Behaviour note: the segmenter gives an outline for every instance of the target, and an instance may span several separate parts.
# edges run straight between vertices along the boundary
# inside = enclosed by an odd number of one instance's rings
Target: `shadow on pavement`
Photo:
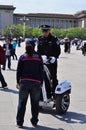
[[[3,88],[5,89],[1,88],[0,87],[0,91],[9,92],[9,93],[18,94],[19,92],[15,90],[8,88]]]
[[[57,128],[53,128],[42,126],[38,125],[36,128],[32,127],[28,127],[24,126],[23,129],[26,130],[34,130],[32,129],[39,130],[64,130],[66,129],[59,128],[55,129]]]
[[[58,115],[56,112],[56,110],[50,109],[43,109],[39,112],[46,114],[50,114],[56,118],[62,121],[64,121],[68,123],[73,123],[86,124],[86,115],[84,114],[73,112],[69,112],[71,111],[66,112],[64,115]]]
[[[53,115],[59,119],[68,123],[73,123],[86,124],[86,115],[84,114],[73,112],[67,112],[66,114],[62,116],[55,115]]]

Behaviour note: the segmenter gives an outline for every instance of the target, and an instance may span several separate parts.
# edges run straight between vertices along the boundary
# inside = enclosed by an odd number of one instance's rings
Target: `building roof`
[[[71,14],[57,14],[43,13],[35,13],[21,14],[15,14],[13,15],[24,17],[22,16],[33,17],[37,17],[44,18],[42,17],[47,18],[58,18],[67,19],[71,19],[84,18],[86,17],[86,10],[81,10],[83,11],[76,12],[76,13],[72,15],[73,14],[69,15]]]
[[[42,17],[47,18],[57,18],[68,19],[72,19],[79,18],[86,17],[86,10],[82,10],[82,11],[77,12],[74,14],[59,14],[45,13],[33,13],[21,14],[15,13],[14,15],[22,17],[24,16],[31,17],[37,17],[44,18]],[[17,8],[12,5],[0,5],[0,10],[14,10]]]
[[[6,10],[4,9],[9,10],[15,10],[17,8],[11,5],[0,5],[0,10],[4,10],[2,9]]]
[[[40,17],[44,18],[42,17],[47,18],[66,18],[64,19],[69,18],[71,19],[76,18],[74,15],[64,14],[56,14],[42,13],[29,13],[27,14],[15,14],[13,15],[20,16],[24,16],[24,15],[28,17],[38,17],[42,18]]]
[[[86,10],[81,10],[83,11],[76,12],[76,13],[72,15],[73,14],[69,15],[71,14],[59,14],[45,13],[34,13],[20,14],[13,14],[17,16],[21,16],[24,17],[22,16],[33,17],[37,17],[44,18],[42,17],[47,18],[56,18],[69,19],[81,18],[85,18],[86,16]],[[17,8],[12,5],[0,5],[0,10],[6,10],[4,9],[9,10],[14,10]]]
[[[83,18],[86,17],[86,10],[83,10],[75,13],[75,17],[79,18]]]

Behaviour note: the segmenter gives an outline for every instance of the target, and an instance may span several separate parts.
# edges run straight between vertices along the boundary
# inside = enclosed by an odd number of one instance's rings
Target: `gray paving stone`
[[[35,130],[42,130],[86,130],[86,87],[86,57],[84,57],[81,53],[81,51],[76,51],[75,46],[72,47],[72,49],[71,54],[65,54],[63,50],[63,45],[62,48],[62,53],[59,59],[58,60],[58,76],[59,82],[61,82],[65,80],[67,80],[71,81],[72,85],[72,91],[70,97],[71,99],[69,108],[66,114],[62,115],[63,116],[57,115],[57,114],[55,110],[44,110],[44,111],[39,113],[39,121],[37,129],[36,127]],[[16,126],[16,117],[18,101],[18,91],[15,86],[16,86],[16,72],[17,62],[19,61],[13,60],[12,61],[12,70],[8,70],[7,67],[5,71],[2,70],[2,72],[8,84],[8,89],[4,89],[0,88],[0,130],[15,130],[19,129]],[[28,98],[28,102],[27,104],[25,117],[24,124],[24,129],[26,130],[30,130],[34,129],[30,123],[31,113],[30,101]],[[24,42],[21,47],[17,47],[17,51],[18,57],[23,53],[24,53],[24,47],[25,49]]]

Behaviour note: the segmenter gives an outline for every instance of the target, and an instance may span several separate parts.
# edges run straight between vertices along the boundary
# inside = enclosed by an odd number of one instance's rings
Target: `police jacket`
[[[29,81],[38,82],[42,84],[43,82],[43,62],[41,57],[42,56],[38,55],[35,51],[33,57],[27,57],[27,55],[25,54],[21,55],[18,62],[17,71],[17,77],[16,75],[17,79],[17,83],[19,83],[21,81]]]
[[[48,37],[44,37],[43,35],[39,36],[38,41],[38,43],[37,52],[42,55],[46,55],[47,57],[54,56],[56,58],[58,58],[61,52],[59,41],[57,37],[52,35],[51,32]]]

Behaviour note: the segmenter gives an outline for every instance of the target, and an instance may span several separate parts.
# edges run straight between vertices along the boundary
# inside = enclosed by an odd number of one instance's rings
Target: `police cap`
[[[50,26],[48,25],[41,25],[40,27],[42,30],[42,32],[48,32],[46,31],[50,30]]]

